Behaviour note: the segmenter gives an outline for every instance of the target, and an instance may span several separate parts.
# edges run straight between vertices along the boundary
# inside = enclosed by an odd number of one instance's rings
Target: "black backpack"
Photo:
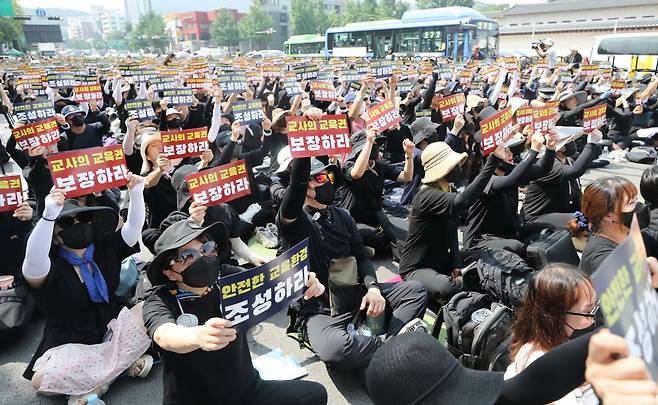
[[[499,303],[494,302],[493,298],[485,294],[464,291],[457,294],[440,310],[433,331],[434,337],[439,335],[442,324],[446,325],[447,339],[447,349],[465,366],[473,369],[493,371],[504,371],[510,363],[509,354],[509,345],[511,341],[511,329],[513,318],[511,309]]]

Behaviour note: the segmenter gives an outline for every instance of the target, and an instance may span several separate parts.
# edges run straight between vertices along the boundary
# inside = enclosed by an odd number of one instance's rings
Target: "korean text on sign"
[[[246,85],[247,79],[245,72],[233,72],[225,74],[219,76],[219,88],[223,91],[228,94],[235,93],[240,93],[244,92],[248,89]]]
[[[529,125],[533,123],[533,110],[532,106],[522,106],[517,109],[516,114],[517,124],[524,126]]]
[[[47,156],[48,162],[55,187],[64,190],[67,198],[71,198],[104,190],[115,187],[119,187],[127,184],[127,168],[124,154],[121,145],[112,145],[104,147],[98,147],[68,151]]]
[[[350,136],[346,115],[327,115],[318,120],[311,120],[304,117],[287,117],[288,139],[292,158],[315,156],[334,155],[348,153],[351,151]]]
[[[553,128],[555,123],[555,118],[556,112],[553,106],[549,105],[538,107],[533,107],[533,125],[534,131],[544,134],[548,134],[549,130]]]
[[[211,88],[212,84],[211,80],[207,78],[188,78],[186,81],[187,86],[188,86],[193,89],[198,89]]]
[[[298,82],[291,80],[287,80],[284,84],[285,89],[289,97],[293,97],[302,94],[302,90],[300,85]]]
[[[75,100],[80,102],[84,102],[92,100],[102,100],[103,96],[102,89],[100,84],[95,84],[91,85],[79,85],[74,88],[74,92]]]
[[[125,106],[127,110],[130,117],[137,118],[139,121],[156,119],[157,117],[152,107],[150,100],[145,98],[126,101]]]
[[[77,84],[75,79],[75,75],[68,73],[59,73],[55,74],[48,74],[47,79],[48,83],[51,88],[72,88]]]
[[[19,120],[28,123],[44,120],[55,116],[55,112],[53,102],[49,100],[44,101],[40,100],[39,101],[20,103],[14,103],[14,114],[17,120]]]
[[[0,176],[0,212],[11,211],[15,210],[23,201],[24,199],[21,176],[19,175],[8,175],[6,176]]]
[[[438,109],[441,113],[443,122],[448,122],[453,120],[459,115],[464,113],[465,103],[465,97],[463,93],[458,93],[445,97],[441,97],[436,100],[432,102],[434,109]]]
[[[176,106],[192,106],[192,96],[193,96],[191,88],[178,88],[176,89],[168,89],[163,91],[163,97],[167,97],[169,99],[170,103]]]
[[[59,128],[57,122],[53,117],[45,120],[39,121],[12,129],[12,135],[18,145],[22,150],[26,150],[30,148],[41,146],[45,147],[59,142],[60,137]]]
[[[160,91],[168,89],[173,89],[179,87],[176,78],[172,76],[165,76],[161,77],[152,78],[149,80],[150,84],[154,89],[156,91]]]
[[[602,103],[604,104],[597,105],[584,109],[583,114],[583,132],[587,133],[599,128],[606,124],[606,117],[607,103]]]
[[[233,114],[235,121],[243,125],[247,125],[262,122],[264,118],[264,115],[261,106],[260,100],[256,99],[257,100],[248,100],[236,102],[233,105]]]
[[[275,259],[256,268],[228,276],[219,278],[219,285],[221,293],[221,305],[223,318],[232,321],[233,327],[243,332],[264,321],[288,306],[291,301],[301,298],[305,289],[309,271],[308,238],[307,238]]]
[[[505,143],[512,135],[512,118],[513,114],[509,105],[508,107],[494,115],[480,122],[483,157],[494,151],[498,145]]]
[[[295,75],[295,79],[298,81],[316,79],[318,75],[319,70],[317,66],[299,66],[292,69]]]
[[[379,133],[397,125],[401,122],[401,118],[399,112],[394,103],[391,100],[388,99],[376,105],[365,112],[362,116],[367,125],[373,125]]]
[[[185,178],[194,201],[205,206],[211,206],[230,201],[250,194],[251,192],[247,167],[244,160],[239,160],[229,164],[220,166],[189,175]]]
[[[385,60],[379,60],[377,61],[372,61],[370,67],[371,72],[374,77],[380,79],[386,78],[392,75],[394,66],[391,61]]]
[[[208,132],[206,127],[177,131],[165,131],[161,132],[161,137],[163,145],[162,153],[170,159],[174,159],[201,155],[208,147]]]
[[[621,90],[625,88],[626,84],[624,80],[614,80],[611,85],[611,90],[613,94],[617,95],[621,94]]]
[[[332,83],[321,81],[311,81],[311,89],[315,96],[315,100],[322,101],[337,101],[336,91]]]

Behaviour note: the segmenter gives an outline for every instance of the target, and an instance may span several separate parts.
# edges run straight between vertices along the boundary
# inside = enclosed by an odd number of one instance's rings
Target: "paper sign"
[[[342,72],[340,76],[341,80],[342,81],[360,81],[363,79],[364,75],[360,73],[355,69],[349,69],[342,71]]]
[[[242,125],[246,125],[263,122],[264,116],[261,106],[261,103],[259,99],[254,100],[248,100],[236,102],[233,105],[233,113],[234,119]]]
[[[138,119],[139,121],[156,119],[157,117],[152,107],[151,99],[143,98],[139,99],[130,100],[125,102],[125,107],[128,112],[129,117],[133,117]]]
[[[163,145],[162,153],[169,159],[175,159],[201,155],[204,151],[208,149],[208,132],[206,127],[176,131],[165,131],[161,132],[161,137]]]
[[[350,135],[346,115],[341,114],[339,115],[327,115],[318,120],[311,120],[304,117],[287,117],[288,139],[292,158],[315,156],[329,156],[351,152]]]
[[[470,70],[463,70],[462,72],[461,70],[459,81],[462,86],[466,86],[470,85],[473,75],[472,71]]]
[[[55,187],[64,190],[68,199],[105,190],[110,188],[123,186],[127,184],[126,178],[128,171],[123,150],[121,145],[109,145],[111,146],[81,149],[48,155],[47,158]]]
[[[630,357],[642,358],[655,382],[658,377],[658,296],[651,286],[650,274],[646,261],[646,252],[636,216],[632,222],[629,235],[624,242],[611,252],[591,277],[593,281],[608,328],[611,332],[624,338],[628,346]]]
[[[246,92],[247,88],[247,77],[244,71],[236,71],[234,72],[226,73],[219,76],[219,88],[227,94],[238,93]]]
[[[589,64],[591,65],[581,65],[581,75],[586,76],[593,76],[597,74],[599,69],[599,65],[593,65]]]
[[[330,82],[316,81],[311,81],[311,90],[315,96],[315,100],[320,101],[337,101],[336,92],[334,87]]]
[[[21,175],[8,175],[6,176],[0,176],[0,212],[13,211],[24,201],[24,198]]]
[[[12,135],[19,147],[23,150],[27,150],[30,148],[41,146],[46,147],[58,143],[60,139],[60,134],[57,122],[53,117],[45,120],[39,121],[12,129]]]
[[[267,77],[274,78],[283,76],[282,71],[282,66],[277,64],[263,64],[261,68],[263,77]]]
[[[538,107],[533,107],[533,123],[534,131],[540,133],[544,135],[548,133],[550,129],[554,128],[555,120],[555,111],[553,106],[549,105]]]
[[[430,109],[425,109],[423,110],[417,110],[415,114],[416,118],[427,117],[431,117],[432,115],[432,110]]]
[[[75,77],[75,81],[78,87],[84,85],[89,86],[99,84],[98,82],[98,78],[97,77],[93,75],[81,74],[76,74]]]
[[[289,97],[293,97],[301,94],[302,92],[299,82],[292,80],[288,80],[284,83],[284,87]]]
[[[48,83],[51,88],[72,88],[77,84],[75,80],[75,75],[71,73],[58,73],[54,74],[48,74],[47,79]]]
[[[465,97],[463,93],[459,93],[444,97],[435,97],[432,102],[432,108],[439,110],[442,116],[443,123],[454,120],[455,117],[464,113],[465,105]]]
[[[318,78],[319,71],[318,66],[312,65],[307,65],[303,66],[299,66],[292,68],[295,75],[295,79],[298,81],[306,80],[310,80]]]
[[[53,102],[49,100],[40,100],[42,101],[37,101],[21,103],[15,103],[13,112],[17,120],[19,120],[28,123],[44,120],[55,116],[55,112]]]
[[[611,85],[611,89],[613,94],[617,95],[621,94],[621,90],[625,88],[626,84],[624,80],[614,80]]]
[[[271,261],[258,267],[231,275],[219,278],[219,283],[221,294],[222,317],[232,322],[232,327],[237,328],[240,333],[266,320],[275,314],[288,307],[290,302],[301,297],[306,288],[309,270],[308,247],[308,238],[298,244]]]
[[[102,88],[100,84],[95,84],[91,85],[81,85],[75,86],[74,91],[74,96],[76,101],[81,102],[87,102],[93,100],[99,101],[103,99],[103,95]]]
[[[380,133],[401,123],[401,118],[398,110],[393,102],[388,99],[372,107],[361,116],[363,118],[367,125],[373,125],[378,132]]]
[[[205,206],[211,206],[231,201],[244,196],[251,194],[249,178],[247,168],[244,160],[240,160],[231,163],[188,175],[185,179],[188,185],[190,193],[194,201]]]
[[[608,104],[604,103],[584,109],[583,114],[583,132],[587,133],[599,128],[606,124],[606,115],[607,105]]]
[[[513,114],[511,110],[511,106],[509,106],[496,114],[480,122],[481,139],[483,152],[483,156],[486,156],[495,150],[497,146],[506,142],[513,135],[512,126],[512,118]]]
[[[370,67],[370,71],[373,76],[378,79],[388,78],[393,74],[393,70],[394,66],[392,62],[388,60],[377,60],[371,62]]]
[[[516,114],[517,124],[525,126],[533,123],[533,106],[523,106],[516,109]]]
[[[206,78],[195,78],[189,77],[191,78],[187,78],[186,82],[187,86],[193,89],[209,89],[212,87],[212,83],[210,79]]]
[[[168,89],[173,89],[179,87],[176,78],[172,76],[161,76],[159,77],[154,77],[149,80],[150,86],[156,91],[160,91]]]
[[[176,89],[168,89],[163,91],[163,97],[167,97],[172,105],[177,106],[192,106],[192,100],[193,92],[192,88],[178,88]]]

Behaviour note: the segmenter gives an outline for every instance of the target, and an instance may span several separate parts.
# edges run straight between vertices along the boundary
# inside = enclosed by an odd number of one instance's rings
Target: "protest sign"
[[[371,62],[370,67],[370,71],[373,76],[378,79],[382,79],[390,77],[393,73],[394,66],[392,62],[388,60],[376,60]]]
[[[190,193],[194,201],[205,206],[210,206],[231,201],[244,196],[251,194],[249,179],[247,168],[244,160],[239,160],[235,162],[190,174],[185,179],[188,185]]]
[[[555,120],[555,108],[551,105],[546,105],[539,107],[533,107],[533,126],[535,131],[544,135],[548,133],[550,129],[554,128]]]
[[[228,72],[221,75],[218,78],[219,83],[218,83],[220,90],[221,90],[228,94],[245,92],[247,89],[247,77],[244,71],[235,71],[233,72]]]
[[[267,64],[263,64],[261,67],[262,75],[264,77],[274,78],[283,76],[283,72],[282,65],[278,64],[274,64],[268,63]]]
[[[589,64],[589,65],[585,64],[581,66],[581,75],[584,76],[593,76],[597,74],[599,69],[598,65]]]
[[[587,108],[585,108],[583,112],[583,132],[587,133],[599,128],[606,124],[606,117],[607,103],[597,105]]]
[[[624,80],[614,80],[611,85],[611,90],[614,95],[620,95],[622,90],[626,87],[626,84]]]
[[[412,90],[417,83],[415,83],[411,80],[405,79],[406,80],[401,80],[397,85],[397,89],[400,94],[405,93],[406,93]]]
[[[105,190],[110,188],[123,186],[127,184],[127,175],[128,171],[123,150],[121,145],[109,145],[111,146],[80,149],[59,153],[47,156],[53,181],[56,188],[64,190],[68,199]]]
[[[624,242],[612,251],[591,277],[598,295],[601,310],[605,316],[607,326],[611,332],[624,338],[628,346],[630,357],[641,358],[645,363],[654,381],[658,380],[658,296],[651,285],[651,277],[646,261],[646,252],[641,232],[638,223],[636,216],[632,222],[629,235]]]
[[[163,145],[162,152],[167,158],[172,159],[182,158],[201,155],[204,151],[208,149],[208,132],[206,127],[176,131],[161,131],[161,137]]]
[[[59,142],[60,138],[59,128],[57,122],[53,117],[48,119],[31,123],[12,129],[12,135],[16,141],[17,145],[23,150],[27,150],[30,148],[41,146],[46,147]]]
[[[128,112],[129,117],[137,118],[139,121],[156,119],[157,117],[153,109],[151,104],[151,100],[146,98],[137,99],[131,100],[125,102],[125,107]]]
[[[179,87],[177,80],[174,76],[160,76],[158,77],[154,77],[149,80],[150,86],[156,91],[162,91],[168,89],[173,89]]]
[[[193,93],[192,88],[178,88],[176,89],[167,89],[163,91],[163,97],[167,97],[171,105],[178,106],[192,106],[192,101]]]
[[[79,85],[74,87],[74,97],[76,101],[81,102],[87,102],[93,100],[102,100],[103,98],[102,88],[100,84],[94,84],[90,85]]]
[[[98,79],[97,77],[93,75],[83,74],[76,74],[75,77],[76,86],[82,86],[84,85],[89,86],[99,84]]]
[[[341,81],[360,81],[363,79],[364,75],[360,73],[355,69],[347,69],[343,71],[342,70],[340,77]]]
[[[432,110],[430,109],[422,109],[424,110],[419,110],[415,112],[416,118],[428,117],[431,117],[432,113]]]
[[[0,212],[13,211],[24,201],[24,198],[21,175],[7,175],[5,176],[0,176]]]
[[[48,84],[51,88],[73,88],[76,84],[75,75],[71,73],[56,73],[54,74],[48,74],[47,78]]]
[[[144,83],[148,82],[152,78],[158,76],[158,73],[153,69],[139,68],[130,71],[130,75],[133,79],[135,83]]]
[[[194,89],[209,89],[212,87],[212,83],[210,79],[206,78],[195,78],[191,77],[186,79],[186,85],[191,88]]]
[[[314,65],[305,65],[292,68],[295,75],[295,79],[298,81],[307,80],[317,79],[319,72],[318,66]]]
[[[288,80],[284,82],[284,87],[289,97],[293,97],[301,94],[302,90],[300,85],[298,81],[292,80]]]
[[[370,108],[361,116],[368,125],[372,125],[380,133],[401,123],[401,119],[399,112],[394,103],[391,100],[387,99],[386,100]]]
[[[236,102],[233,105],[233,115],[235,120],[242,125],[248,125],[262,122],[264,118],[264,115],[261,107],[261,103],[259,99],[254,100],[248,100]]]
[[[316,81],[311,81],[311,90],[315,96],[315,100],[320,101],[337,101],[336,92],[334,86],[330,82]]]
[[[457,116],[464,113],[465,105],[465,97],[463,93],[458,93],[445,97],[437,96],[436,95],[432,101],[432,108],[440,111],[444,123],[451,121]]]
[[[219,278],[219,285],[221,293],[221,305],[223,318],[232,322],[232,327],[242,332],[262,322],[286,308],[290,302],[299,298],[303,295],[309,272],[308,237],[301,242],[271,261],[258,267],[231,275]]]
[[[464,70],[460,72],[459,81],[462,86],[469,86],[472,80],[473,74],[474,73],[470,70]]]
[[[521,106],[516,110],[516,114],[517,124],[525,126],[533,123],[533,106]]]
[[[13,112],[17,120],[29,123],[38,121],[53,117],[55,116],[55,112],[53,102],[49,100],[37,100],[37,101],[21,103],[15,103]]]
[[[483,156],[486,156],[495,150],[497,146],[506,142],[513,135],[512,126],[512,118],[513,114],[510,106],[509,106],[492,116],[485,119],[480,122],[481,140],[482,142]]]
[[[339,115],[326,115],[318,120],[311,120],[304,117],[297,117],[289,116],[286,118],[288,131],[288,140],[292,158],[315,156],[329,156],[351,152],[350,135],[346,115],[342,114]]]

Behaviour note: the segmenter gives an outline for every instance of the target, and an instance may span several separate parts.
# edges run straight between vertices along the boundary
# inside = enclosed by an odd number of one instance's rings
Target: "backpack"
[[[625,153],[625,158],[631,162],[646,164],[654,164],[658,156],[654,147],[650,146],[636,146],[629,151]]]
[[[34,311],[34,300],[26,286],[22,284],[15,283],[12,287],[6,290],[0,290],[0,342],[4,342],[13,340],[21,335],[31,319]]]
[[[446,324],[447,338],[447,349],[466,367],[479,370],[498,371],[504,371],[511,362],[508,353],[511,340],[511,328],[513,321],[513,317],[511,309],[502,304],[493,301],[493,298],[486,294],[464,291],[455,295],[440,311],[432,334],[438,337],[442,324]]]

